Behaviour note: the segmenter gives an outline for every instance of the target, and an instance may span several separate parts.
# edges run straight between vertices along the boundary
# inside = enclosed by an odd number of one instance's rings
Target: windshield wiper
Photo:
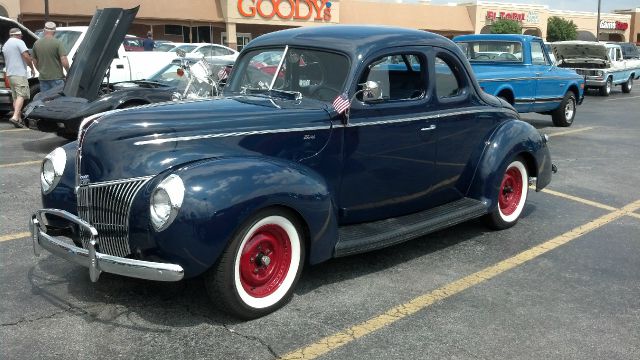
[[[283,97],[290,100],[299,100],[303,97],[301,92],[295,91],[284,90],[276,89],[271,89],[249,88],[244,88],[241,93],[246,94],[265,94],[271,96],[276,96]]]

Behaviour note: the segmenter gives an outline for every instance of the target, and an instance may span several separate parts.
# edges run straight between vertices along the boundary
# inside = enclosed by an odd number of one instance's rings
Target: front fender
[[[273,206],[287,207],[298,214],[306,227],[309,237],[309,262],[316,263],[330,258],[337,238],[337,222],[335,209],[326,183],[317,173],[299,164],[272,158],[229,157],[205,160],[188,164],[171,171],[166,171],[150,181],[133,205],[130,223],[130,243],[133,252],[144,258],[157,257],[183,266],[187,277],[199,275],[211,267],[222,253],[231,239],[244,221],[258,210]],[[183,204],[174,222],[164,231],[156,232],[149,222],[149,199],[156,185],[171,173],[179,175],[184,182],[185,192]]]
[[[540,190],[551,182],[551,159],[548,147],[541,134],[534,127],[527,123],[519,120],[513,120],[502,123],[491,136],[479,161],[468,191],[469,197],[485,202],[490,210],[494,209],[497,204],[498,194],[503,175],[509,163],[517,156],[521,156],[526,160],[529,176],[537,176],[536,191]]]

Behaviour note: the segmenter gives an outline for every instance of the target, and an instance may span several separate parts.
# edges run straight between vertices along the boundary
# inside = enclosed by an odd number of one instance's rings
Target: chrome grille
[[[581,75],[585,76],[598,76],[598,70],[577,69],[576,69],[575,70],[576,72]]]
[[[98,183],[78,187],[77,195],[78,209],[79,216],[96,228],[98,235],[98,251],[114,256],[125,257],[131,253],[128,240],[129,227],[128,221],[132,202],[137,193],[150,178],[145,177]],[[89,234],[81,231],[81,238],[83,247],[88,249]]]

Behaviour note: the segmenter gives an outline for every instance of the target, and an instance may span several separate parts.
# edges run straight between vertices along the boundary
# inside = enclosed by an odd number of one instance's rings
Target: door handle
[[[436,129],[436,125],[433,124],[428,127],[422,128],[421,127],[420,131],[428,131]]]
[[[120,69],[124,69],[124,65],[120,64],[115,66],[117,67],[115,68]]]

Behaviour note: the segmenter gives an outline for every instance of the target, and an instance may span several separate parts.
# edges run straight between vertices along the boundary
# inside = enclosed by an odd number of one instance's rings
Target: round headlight
[[[57,185],[64,172],[64,171],[67,160],[65,150],[59,147],[54,150],[46,156],[42,164],[41,173],[41,187],[44,194],[50,193]]]
[[[172,174],[160,182],[153,192],[150,201],[150,220],[156,231],[162,231],[171,224],[177,215],[183,201],[185,188],[182,180],[178,175]]]

